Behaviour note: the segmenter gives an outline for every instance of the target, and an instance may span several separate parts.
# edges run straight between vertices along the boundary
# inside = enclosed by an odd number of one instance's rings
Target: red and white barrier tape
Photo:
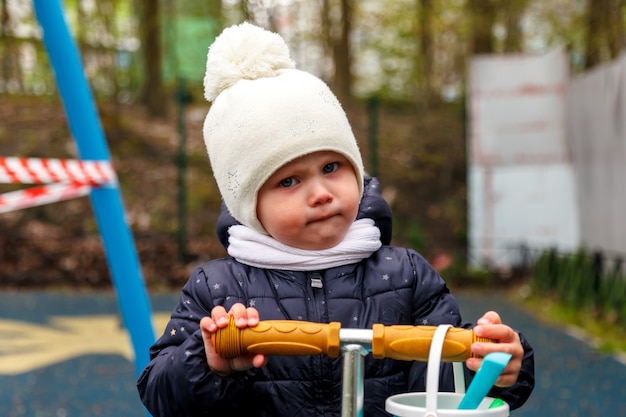
[[[94,185],[112,182],[116,181],[115,173],[109,161],[95,161],[64,159],[42,159],[36,158],[0,157],[0,182],[7,183],[21,183],[25,184],[36,183],[48,183],[71,182]]]
[[[65,200],[87,195],[94,186],[117,183],[116,176],[109,161],[88,161],[78,160],[5,157],[0,159],[0,183],[45,184],[27,189],[0,194],[0,213],[3,213]]]
[[[89,194],[92,188],[90,185],[77,183],[60,183],[56,184],[51,184],[43,186],[38,186],[27,189],[0,194],[0,213],[4,213],[21,209],[43,205],[61,201],[79,197]]]

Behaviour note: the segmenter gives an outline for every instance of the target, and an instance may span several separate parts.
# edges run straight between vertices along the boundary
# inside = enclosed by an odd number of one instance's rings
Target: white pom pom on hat
[[[265,77],[273,77],[279,74],[279,70],[295,68],[295,63],[291,60],[288,48],[284,41],[279,35],[260,28],[247,23],[225,29],[211,46],[207,57],[206,72],[204,80],[205,99],[212,101],[218,96],[220,92],[242,79],[252,80]]]
[[[223,199],[233,217],[241,223],[262,233],[267,233],[256,216],[257,194],[262,185],[278,168],[299,157],[318,151],[335,151],[347,158],[353,165],[362,194],[364,169],[360,152],[347,117],[338,100],[323,81],[309,73],[296,69],[284,40],[279,35],[248,23],[242,23],[225,29],[209,48],[204,82],[205,96],[212,104],[204,123],[203,134],[214,176]]]

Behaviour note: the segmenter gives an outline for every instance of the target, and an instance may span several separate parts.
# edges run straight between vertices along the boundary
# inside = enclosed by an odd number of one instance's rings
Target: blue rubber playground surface
[[[128,417],[148,415],[139,401],[135,386],[136,375],[129,339],[121,324],[115,293],[103,291],[99,293],[45,292],[0,292],[0,417],[91,417],[95,416]],[[536,388],[526,405],[510,414],[514,416],[604,417],[611,416],[626,416],[626,365],[616,357],[599,353],[587,344],[562,329],[547,325],[527,314],[498,294],[458,294],[465,320],[475,320],[486,309],[497,310],[508,324],[523,331],[536,349]],[[151,301],[156,332],[160,333],[177,299],[177,294],[151,294]]]

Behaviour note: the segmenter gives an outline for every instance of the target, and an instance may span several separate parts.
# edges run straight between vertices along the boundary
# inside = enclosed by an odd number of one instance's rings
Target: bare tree
[[[626,43],[625,22],[623,17],[626,9],[626,0],[609,0],[611,4],[609,11],[609,30],[609,45],[612,57],[617,57],[626,47]]]
[[[7,4],[7,0],[1,0],[0,9],[0,39],[2,39],[2,47],[0,50],[2,54],[1,56],[2,60],[1,71],[1,80],[5,83],[7,82],[10,76],[10,58],[12,55],[10,52],[10,46],[7,37],[9,31],[8,28],[10,20],[9,10]]]
[[[351,53],[350,36],[352,25],[352,6],[350,0],[322,0],[320,11],[321,31],[321,41],[326,53],[333,58],[334,71],[331,82],[333,91],[337,94],[340,101],[348,106],[352,98],[352,81],[353,77],[351,69],[352,60]]]
[[[471,23],[472,34],[470,51],[475,54],[488,54],[495,52],[495,44],[493,34],[493,29],[496,21],[497,9],[497,0],[468,0],[468,10]]]
[[[585,68],[589,69],[603,62],[616,58],[621,52],[624,47],[624,21],[622,17],[622,11],[626,2],[623,0],[588,0],[587,5],[587,29],[585,51]]]
[[[20,91],[24,91],[24,85],[22,77],[22,72],[20,68],[20,55],[18,51],[20,47],[20,42],[13,31],[14,25],[10,11],[7,4],[7,0],[1,0],[0,17],[0,57],[2,61],[0,65],[1,70],[0,79],[4,84],[4,89],[11,88]]]
[[[350,38],[352,23],[352,5],[350,0],[339,0],[340,19],[338,23],[338,30],[330,30],[334,63],[335,69],[333,80],[333,87],[340,100],[345,103],[349,103],[352,98],[352,78],[351,65],[352,61],[351,53]],[[332,23],[332,18],[328,20]],[[335,32],[337,35],[333,36]]]
[[[507,0],[502,3],[501,10],[504,14],[504,23],[506,30],[506,37],[504,41],[504,53],[522,52],[523,46],[523,33],[521,27],[521,21],[524,12],[530,0]]]
[[[239,5],[241,14],[242,14],[244,22],[245,21],[250,21],[251,19],[251,14],[249,5],[247,0],[240,0]]]
[[[218,23],[219,26],[221,26],[223,22],[222,21],[222,0],[213,0],[208,2],[208,14],[214,21]]]
[[[322,0],[320,7],[320,42],[323,49],[323,56],[328,57],[332,57],[334,66],[333,43],[332,28],[333,28],[331,16],[331,0]],[[322,77],[326,79],[327,83],[331,81],[328,74],[322,74]]]
[[[431,103],[433,94],[433,74],[434,62],[433,27],[432,23],[433,17],[433,7],[432,0],[418,0],[416,9],[418,26],[415,31],[417,44],[417,54],[415,54],[415,65],[417,70],[418,80],[418,85],[416,93],[416,105],[423,110],[429,107]]]
[[[4,35],[9,21],[9,15],[8,6],[7,4],[8,0],[4,0],[0,1],[0,30],[2,35]]]
[[[141,101],[145,106],[148,112],[151,117],[162,117],[167,114],[166,97],[162,79],[161,60],[162,62],[162,53],[160,37],[160,19],[159,0],[142,0],[140,13],[142,49],[146,77],[144,83],[141,94]]]

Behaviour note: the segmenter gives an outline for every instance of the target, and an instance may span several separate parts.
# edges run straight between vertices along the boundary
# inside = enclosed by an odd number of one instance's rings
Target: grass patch
[[[555,296],[543,294],[532,294],[521,298],[521,306],[538,319],[557,325],[575,328],[583,331],[587,339],[600,351],[613,354],[618,353],[626,354],[626,330],[623,324],[619,322],[610,314],[606,317],[600,315],[593,307],[575,307],[566,305],[559,301]],[[520,299],[519,294],[515,297]]]

